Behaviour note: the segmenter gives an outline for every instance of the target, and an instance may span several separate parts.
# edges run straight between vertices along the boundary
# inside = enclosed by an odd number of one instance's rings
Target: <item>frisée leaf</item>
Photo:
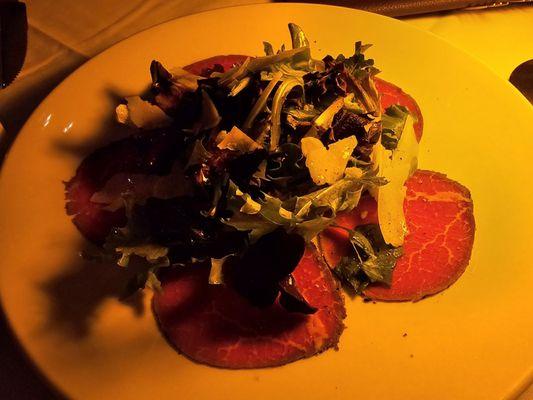
[[[341,211],[349,211],[356,207],[364,188],[382,185],[386,182],[383,179],[366,175],[362,176],[347,175],[342,179],[331,185],[302,196],[296,196],[283,201],[273,196],[263,193],[263,198],[251,201],[250,197],[243,192],[231,181],[228,192],[228,209],[233,213],[230,217],[223,219],[223,222],[241,231],[249,231],[250,242],[255,242],[260,236],[273,231],[279,227],[283,227],[288,232],[295,232],[302,236],[306,241],[310,241],[321,231],[333,222],[337,213]]]

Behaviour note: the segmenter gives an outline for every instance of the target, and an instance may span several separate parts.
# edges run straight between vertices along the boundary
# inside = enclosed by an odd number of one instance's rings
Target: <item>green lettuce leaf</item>
[[[271,120],[272,122],[270,140],[270,151],[275,151],[277,148],[280,142],[282,132],[281,123],[281,116],[283,107],[289,93],[294,89],[299,87],[303,90],[303,80],[291,77],[289,77],[282,82],[277,89],[272,100],[272,107]]]
[[[248,132],[251,128],[253,123],[257,117],[267,106],[267,102],[270,95],[279,81],[280,81],[283,75],[281,72],[276,72],[266,87],[261,94],[249,113],[243,125],[243,129]]]
[[[150,264],[160,266],[169,266],[168,253],[168,248],[166,247],[147,243],[149,244],[143,244],[131,246],[119,246],[114,249],[120,256],[117,264],[122,267],[127,267],[129,263],[131,256],[135,255],[146,260]]]
[[[338,278],[344,283],[350,286],[354,290],[356,294],[361,294],[368,285],[370,283],[362,271],[361,263],[351,257],[343,257],[335,267],[333,271]]]
[[[389,285],[392,279],[392,273],[397,261],[402,255],[403,251],[402,247],[395,247],[385,244],[378,225],[372,224],[360,226],[353,230],[344,228],[349,232],[349,239],[354,251],[351,257],[344,257],[340,260],[339,264],[334,267],[335,274],[344,282],[348,284],[354,289],[356,293],[360,293],[371,283],[383,283]]]
[[[170,262],[168,256],[169,249],[167,247],[149,243],[145,243],[128,246],[119,246],[115,247],[115,253],[119,255],[119,259],[115,262],[121,267],[128,267],[132,256],[135,256],[145,261],[145,268],[140,272],[129,282],[127,290],[131,295],[137,290],[147,288],[156,291],[162,291],[161,284],[157,276],[157,272],[160,268],[169,266]],[[105,246],[110,246],[109,239]]]
[[[377,186],[385,183],[381,178],[364,175],[360,177],[347,176],[332,185],[325,187],[303,196],[296,196],[284,201],[270,195],[263,193],[263,199],[252,199],[249,195],[244,193],[231,181],[229,186],[227,207],[232,213],[231,217],[223,219],[223,222],[241,231],[249,231],[250,242],[255,242],[260,236],[273,231],[279,227],[284,227],[287,232],[294,232],[300,234],[306,241],[310,241],[321,231],[333,222],[338,212],[343,211],[349,211],[356,207],[359,201],[362,191],[367,187]],[[261,206],[258,210],[256,205]]]
[[[326,207],[332,211],[333,217],[340,211],[349,211],[356,207],[359,201],[362,192],[364,188],[380,186],[386,183],[382,178],[377,177],[366,174],[361,177],[356,177],[346,176],[333,184],[304,196],[298,197],[296,201],[295,213],[297,218],[302,218],[307,215],[312,215],[314,210]]]
[[[157,271],[159,270],[159,267],[149,267],[137,273],[127,282],[122,298],[127,298],[132,295],[139,290],[144,289],[149,289],[155,292],[161,292],[162,288],[161,283],[157,275]]]
[[[409,112],[405,107],[398,105],[392,105],[385,110],[385,112],[382,116],[382,133],[381,142],[384,147],[389,150],[394,150],[397,146],[405,125]]]
[[[223,219],[223,222],[241,231],[249,231],[250,241],[253,243],[262,236],[273,231],[280,226],[291,226],[293,219],[292,213],[283,208],[282,201],[275,197],[264,193],[264,199],[253,200],[249,194],[243,192],[236,186],[234,182],[230,181],[227,196],[227,209],[234,214],[229,218]]]
[[[287,113],[286,122],[291,128],[296,129],[301,126],[307,127],[311,127],[312,121],[321,113],[311,104],[306,104],[302,107],[304,108],[288,107],[284,110]]]
[[[289,23],[288,25],[291,36],[292,45],[293,49],[304,48],[307,50],[303,53],[299,54],[295,59],[297,63],[299,62],[304,65],[307,64],[311,57],[310,46],[309,42],[303,30],[297,25],[293,23]]]
[[[274,50],[272,44],[268,42],[265,41],[263,42],[265,55],[268,56],[274,55]]]
[[[364,53],[371,45],[364,45],[359,41],[355,43],[355,51],[353,56],[346,58],[339,56],[336,61],[343,61],[348,76],[351,89],[355,94],[359,100],[365,112],[380,115],[379,95],[373,81],[373,77],[380,71],[374,67],[374,60],[366,58]]]

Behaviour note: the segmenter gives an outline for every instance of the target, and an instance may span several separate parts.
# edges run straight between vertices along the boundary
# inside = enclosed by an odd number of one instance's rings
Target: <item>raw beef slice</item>
[[[124,226],[126,219],[123,208],[113,211],[106,210],[104,205],[96,203],[91,200],[92,196],[106,185],[109,179],[121,173],[130,174],[164,175],[169,173],[176,158],[177,152],[181,142],[178,136],[164,130],[144,132],[140,135],[134,135],[114,142],[96,150],[82,161],[78,167],[75,176],[65,183],[66,208],[67,214],[73,216],[73,222],[81,233],[89,240],[97,244],[103,244],[112,227]]]
[[[440,173],[422,170],[418,170],[407,182],[407,192],[404,208],[408,231],[404,245],[404,254],[398,261],[393,272],[391,287],[380,284],[370,285],[364,292],[365,296],[374,300],[395,301],[418,300],[426,296],[440,292],[455,282],[465,270],[470,258],[474,238],[475,226],[472,201],[468,189]],[[346,233],[338,229],[331,228],[320,235],[320,244],[324,257],[331,267],[337,264],[342,256],[350,254],[351,250]],[[339,215],[336,221],[338,225],[352,228],[361,224],[377,223],[376,203],[371,197],[365,197],[355,211]]]
[[[293,275],[302,293],[317,310],[314,314],[308,315],[288,312],[277,303],[267,308],[257,308],[225,285],[208,285],[209,268],[191,267],[173,271],[163,277],[163,291],[154,297],[154,310],[162,330],[170,342],[177,350],[195,361],[214,366],[235,369],[279,366],[303,358],[312,356],[337,345],[342,330],[345,311],[343,299],[336,281],[314,248],[308,246]]]
[[[185,70],[193,74],[200,76],[208,77],[210,72],[218,65],[221,67],[222,71],[225,71],[235,66],[244,62],[248,56],[240,55],[218,55],[202,60],[196,62],[184,67]]]

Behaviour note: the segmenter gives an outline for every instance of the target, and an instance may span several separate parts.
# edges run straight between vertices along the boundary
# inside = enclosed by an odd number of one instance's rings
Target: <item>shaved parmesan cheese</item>
[[[327,150],[319,139],[312,137],[304,137],[301,141],[302,154],[306,157],[306,165],[314,182],[319,185],[328,184],[333,184],[344,176],[347,163],[351,155],[357,144],[357,140],[354,135],[331,144]]]
[[[172,76],[172,80],[180,87],[188,91],[193,91],[197,90],[198,86],[197,81],[203,77],[192,74],[185,70],[181,68],[174,68],[170,70]]]
[[[220,149],[228,149],[240,152],[241,153],[246,153],[261,149],[263,148],[245,133],[238,128],[239,127],[234,126],[229,133],[222,133],[225,131],[221,131],[217,137],[218,142],[217,147]]]
[[[396,149],[392,151],[381,148],[381,158],[379,166],[379,175],[385,178],[388,182],[387,184],[379,187],[377,191],[378,213],[378,219],[381,231],[385,242],[397,247],[402,245],[407,231],[403,207],[406,191],[404,184],[407,180],[417,168],[418,144],[415,134],[413,124],[413,119],[409,115]]]
[[[224,283],[224,279],[223,268],[225,261],[234,256],[235,255],[231,254],[218,259],[216,258],[211,258],[211,265],[208,282],[212,285],[220,285]]]
[[[149,102],[142,99],[138,96],[125,97],[127,105],[122,104],[116,107],[116,119],[119,123],[129,125],[138,128],[147,129],[151,129],[168,126],[172,123],[172,119],[163,111],[159,107],[154,105]]]

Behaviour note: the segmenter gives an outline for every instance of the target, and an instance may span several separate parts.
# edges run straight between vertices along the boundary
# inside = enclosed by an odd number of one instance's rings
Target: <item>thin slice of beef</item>
[[[394,301],[415,301],[444,290],[456,281],[465,270],[468,264],[473,244],[475,229],[472,200],[468,189],[440,173],[422,170],[418,170],[407,182],[407,194],[404,203],[404,209],[408,231],[403,248],[404,254],[398,261],[393,272],[391,285],[375,284],[369,286],[364,292],[364,296],[375,300]],[[346,232],[339,229],[331,228],[320,234],[320,247],[327,262],[332,268],[340,261],[341,257],[351,254],[351,247]],[[350,228],[360,225],[377,223],[376,202],[367,196],[353,212],[340,214],[336,224]]]
[[[309,246],[292,275],[302,293],[318,311],[313,314],[290,313],[277,302],[266,308],[256,308],[226,285],[208,285],[209,268],[205,267],[188,267],[170,272],[163,277],[163,292],[155,295],[153,306],[161,328],[169,341],[177,350],[195,361],[214,366],[234,369],[271,367],[281,365],[314,355],[337,345],[343,326],[345,311],[342,295],[335,279],[314,248]]]
[[[102,244],[112,227],[123,226],[126,221],[123,208],[113,211],[106,210],[104,205],[91,201],[91,197],[102,188],[113,177],[118,174],[141,174],[162,175],[170,173],[174,162],[179,154],[178,150],[183,139],[175,132],[162,129],[131,136],[98,149],[83,160],[77,169],[75,176],[65,183],[67,214],[72,215],[74,224],[87,239],[98,244]]]

